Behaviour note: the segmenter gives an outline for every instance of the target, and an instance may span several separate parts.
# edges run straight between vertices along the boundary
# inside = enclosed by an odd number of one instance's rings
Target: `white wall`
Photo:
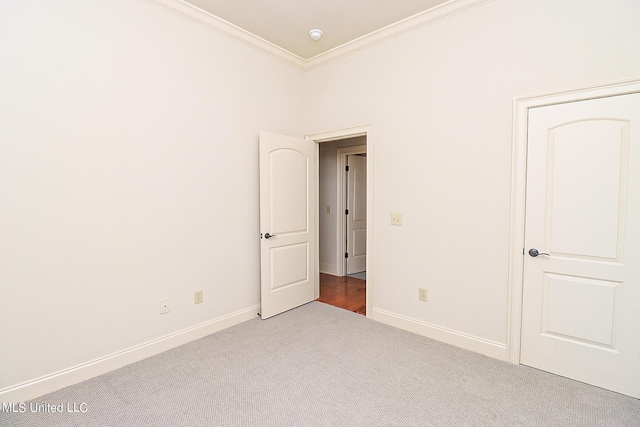
[[[143,1],[10,0],[0,4],[0,302],[0,322],[4,332],[0,348],[0,391],[88,363],[210,321],[253,309],[259,302],[257,134],[263,130],[298,136],[374,124],[375,220],[375,317],[442,338],[499,357],[506,343],[512,110],[513,98],[640,76],[640,25],[640,4],[635,0],[612,0],[608,2],[497,0],[387,41],[305,73],[242,44]],[[389,226],[390,212],[404,213],[404,227]],[[158,315],[158,301],[171,297],[171,314]],[[193,290],[203,288],[205,303],[193,306]],[[429,303],[418,302],[417,286],[429,289]]]
[[[337,178],[337,169],[338,165],[337,156],[338,149],[366,144],[366,137],[362,136],[336,141],[326,142],[319,144],[319,250],[319,256],[320,272],[337,275],[337,255],[340,250],[338,246],[337,235],[338,221],[345,216],[338,211]],[[327,207],[331,209],[327,214]]]
[[[507,301],[509,246],[512,105],[514,98],[596,84],[640,77],[640,24],[640,2],[633,0],[587,2],[576,0],[497,0],[398,37],[307,72],[307,96],[306,133],[312,134],[367,124],[374,125],[375,177],[375,286],[374,317],[498,357],[506,357]],[[390,227],[390,212],[404,213],[404,227]],[[418,301],[418,286],[428,288],[429,303]]]
[[[141,0],[83,1],[15,0],[0,3],[0,322],[3,332],[0,348],[0,391],[59,372],[243,310],[254,317],[259,303],[258,134],[260,129],[302,137],[304,74],[299,69]],[[159,316],[159,299],[171,297],[171,313]],[[193,290],[204,289],[204,304],[193,305]]]

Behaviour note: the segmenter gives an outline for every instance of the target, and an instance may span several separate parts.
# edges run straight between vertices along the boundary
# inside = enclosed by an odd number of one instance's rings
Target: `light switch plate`
[[[196,290],[194,293],[194,304],[199,304],[203,302],[203,290]]]

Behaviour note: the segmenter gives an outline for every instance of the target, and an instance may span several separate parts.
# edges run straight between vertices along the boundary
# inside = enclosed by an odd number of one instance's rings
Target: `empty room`
[[[204,0],[0,0],[0,326],[0,426],[117,425],[259,425],[263,426],[344,425],[640,425],[640,151],[640,3],[636,0],[444,0],[242,1]],[[320,277],[340,281],[357,273],[365,296],[357,309],[343,310],[321,302]],[[358,187],[345,175],[362,169]]]

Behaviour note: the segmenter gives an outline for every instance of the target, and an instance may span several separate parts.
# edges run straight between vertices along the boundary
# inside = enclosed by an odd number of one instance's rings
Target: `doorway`
[[[318,209],[318,239],[319,279],[318,300],[347,310],[366,315],[372,299],[373,290],[371,266],[367,260],[370,256],[372,231],[365,226],[371,221],[371,183],[373,177],[366,174],[366,168],[372,157],[366,152],[371,144],[371,129],[367,126],[355,134],[349,131],[309,136],[318,143],[319,198]],[[355,173],[351,169],[353,165],[357,165]],[[353,262],[349,265],[350,257]]]
[[[340,277],[324,273],[320,273],[320,297],[316,300],[321,302],[362,315],[366,316],[367,312],[366,305],[366,281],[361,279],[350,276],[346,276]]]

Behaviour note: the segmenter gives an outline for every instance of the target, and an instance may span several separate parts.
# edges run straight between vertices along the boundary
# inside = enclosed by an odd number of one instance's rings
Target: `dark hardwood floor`
[[[366,315],[366,281],[361,279],[354,278],[346,276],[339,277],[323,273],[320,273],[320,297],[316,300],[324,303],[348,310],[359,314]]]

